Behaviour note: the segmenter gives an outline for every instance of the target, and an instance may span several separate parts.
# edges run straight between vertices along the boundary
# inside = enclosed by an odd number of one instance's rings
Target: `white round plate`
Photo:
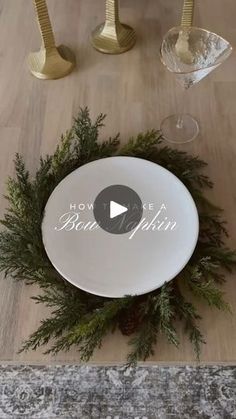
[[[43,240],[48,257],[58,272],[67,280],[78,288],[97,295],[107,297],[122,297],[126,295],[141,295],[158,288],[175,277],[184,267],[191,257],[197,243],[199,228],[198,213],[194,202],[189,192],[180,180],[170,172],[157,164],[141,159],[130,157],[112,157],[95,161],[85,165],[71,173],[55,188],[46,205],[42,227]],[[111,185],[124,185],[134,190],[140,197],[144,207],[140,228],[121,234],[113,234],[103,230],[99,227],[91,231],[82,229],[88,223],[95,223],[92,207],[96,197],[104,189]],[[78,213],[81,224],[76,228],[71,229],[72,221],[65,224],[65,217],[70,217],[72,213]]]

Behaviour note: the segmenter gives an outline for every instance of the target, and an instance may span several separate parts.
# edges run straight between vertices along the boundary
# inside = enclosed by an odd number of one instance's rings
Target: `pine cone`
[[[121,314],[119,321],[119,328],[122,334],[126,336],[129,336],[135,332],[138,328],[141,322],[141,316],[139,308],[135,307],[132,307],[130,311],[126,311]]]

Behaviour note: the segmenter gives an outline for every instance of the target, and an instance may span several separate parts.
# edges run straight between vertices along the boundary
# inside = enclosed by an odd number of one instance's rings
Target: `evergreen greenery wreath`
[[[0,234],[0,270],[17,280],[24,280],[28,284],[37,284],[41,290],[40,295],[32,297],[37,303],[43,303],[52,309],[51,316],[43,320],[40,326],[23,345],[21,351],[33,349],[48,343],[51,338],[55,342],[47,352],[57,353],[62,350],[67,350],[73,345],[77,345],[82,360],[87,361],[92,355],[95,348],[101,346],[104,335],[118,327],[126,335],[133,335],[130,341],[131,348],[127,363],[134,364],[139,360],[145,360],[151,355],[159,334],[164,334],[170,343],[178,346],[179,342],[174,321],[181,319],[198,357],[204,339],[198,325],[199,315],[193,303],[186,299],[186,289],[199,298],[204,299],[209,306],[224,310],[230,310],[219,287],[225,280],[224,269],[231,271],[236,265],[236,253],[225,246],[223,239],[227,232],[219,210],[204,197],[202,189],[212,187],[212,182],[201,171],[207,164],[197,157],[193,157],[183,152],[162,145],[161,133],[154,129],[129,140],[125,146],[120,147],[119,135],[99,143],[98,138],[105,116],[101,114],[94,123],[90,120],[89,112],[86,108],[81,110],[70,131],[63,136],[54,154],[40,159],[40,166],[33,178],[26,169],[22,157],[16,154],[15,162],[16,178],[9,178],[7,186],[7,198],[9,206],[1,223],[5,228]],[[41,225],[45,205],[52,191],[64,177],[77,168],[93,160],[114,155],[120,155],[140,157],[159,164],[170,170],[184,183],[191,193],[198,207],[200,222],[200,235],[194,254],[184,270],[171,282],[152,292],[141,296],[128,296],[117,299],[111,299],[95,296],[76,288],[61,277],[50,263],[43,246],[41,232]]]

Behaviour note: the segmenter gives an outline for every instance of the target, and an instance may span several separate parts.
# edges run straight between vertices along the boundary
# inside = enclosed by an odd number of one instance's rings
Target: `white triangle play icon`
[[[128,211],[128,208],[117,203],[113,201],[110,201],[110,217],[111,219],[116,217]]]

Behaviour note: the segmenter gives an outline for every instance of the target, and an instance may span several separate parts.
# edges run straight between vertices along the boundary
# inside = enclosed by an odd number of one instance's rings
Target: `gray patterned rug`
[[[43,366],[19,366],[1,365],[0,370],[0,419],[37,418],[50,419],[54,418],[67,419],[71,418],[86,419],[154,419],[197,418],[224,419],[236,418],[236,367],[209,366],[205,367],[175,367],[149,366],[126,370],[121,367],[103,367],[71,365]]]

